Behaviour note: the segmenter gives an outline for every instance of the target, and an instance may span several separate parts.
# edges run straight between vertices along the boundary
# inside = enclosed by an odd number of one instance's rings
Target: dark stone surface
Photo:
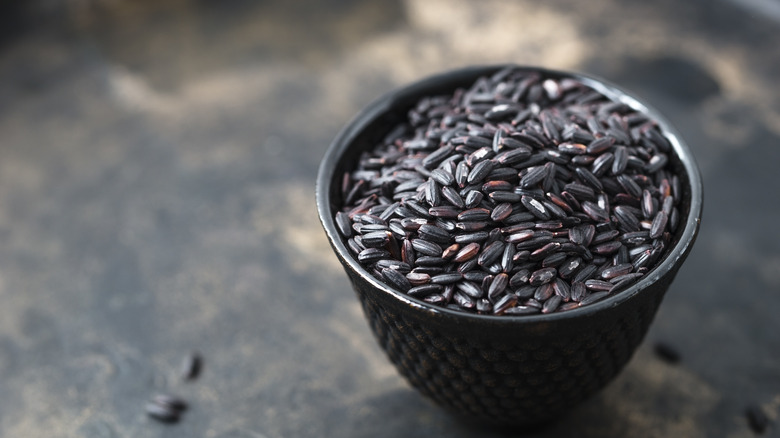
[[[391,88],[438,71],[467,64],[513,62],[584,71],[601,76],[641,94],[676,124],[696,155],[704,176],[705,210],[701,235],[673,284],[644,343],[622,374],[594,399],[532,435],[536,436],[753,437],[743,412],[751,403],[762,407],[771,422],[764,435],[777,436],[780,411],[780,238],[775,222],[780,204],[776,172],[780,157],[779,24],[734,2],[706,1],[469,1],[413,0],[402,2],[209,1],[39,1],[24,9],[5,1],[0,50],[0,304],[0,435],[19,437],[361,437],[511,436],[465,424],[424,399],[399,377],[374,341],[351,289],[317,222],[312,190],[319,160],[338,129],[368,102]],[[162,425],[144,416],[144,402],[160,391],[182,396],[190,406],[177,425]],[[194,348],[204,353],[204,373],[194,382],[181,382],[177,366]],[[672,366],[653,355],[652,344],[662,340],[680,352],[681,361]]]

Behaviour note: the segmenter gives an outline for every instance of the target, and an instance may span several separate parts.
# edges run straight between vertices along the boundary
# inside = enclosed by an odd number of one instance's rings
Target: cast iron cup
[[[340,183],[344,172],[354,169],[362,151],[370,149],[401,120],[421,97],[449,93],[459,87],[467,87],[482,75],[489,75],[505,65],[470,67],[433,76],[387,94],[364,109],[339,134],[328,149],[319,169],[316,191],[319,216],[331,245],[347,273],[377,340],[400,373],[420,392],[458,415],[491,422],[523,426],[559,417],[604,387],[626,364],[642,340],[667,290],[691,249],[699,228],[702,206],[702,185],[700,175],[689,149],[662,116],[628,93],[604,81],[580,74],[527,67],[523,69],[559,78],[568,77],[578,79],[601,93],[647,114],[658,122],[675,150],[670,162],[681,181],[680,223],[671,248],[657,266],[632,286],[597,303],[560,313],[525,316],[493,316],[470,314],[437,307],[393,289],[370,274],[355,260],[337,231],[333,216],[341,205]]]

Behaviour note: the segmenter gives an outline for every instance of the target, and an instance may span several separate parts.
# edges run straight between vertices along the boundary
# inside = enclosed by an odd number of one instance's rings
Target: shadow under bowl
[[[699,172],[690,151],[673,128],[659,113],[628,93],[602,80],[576,73],[562,72],[532,67],[519,67],[526,71],[541,72],[545,77],[577,79],[611,99],[622,102],[654,119],[673,147],[669,165],[680,178],[683,198],[680,202],[680,224],[664,257],[635,284],[596,303],[559,313],[519,316],[496,316],[471,314],[434,306],[390,287],[373,276],[355,260],[337,230],[333,217],[342,205],[340,185],[343,174],[354,169],[362,152],[372,149],[395,125],[405,120],[408,111],[422,97],[451,93],[457,88],[470,86],[478,77],[492,74],[507,65],[469,67],[432,76],[387,94],[366,107],[336,137],[322,161],[317,179],[316,200],[319,216],[330,243],[349,277],[375,337],[399,372],[419,391],[448,410],[474,420],[522,427],[559,417],[600,390],[620,372],[641,342],[667,290],[691,249],[699,229],[702,207],[702,184]]]

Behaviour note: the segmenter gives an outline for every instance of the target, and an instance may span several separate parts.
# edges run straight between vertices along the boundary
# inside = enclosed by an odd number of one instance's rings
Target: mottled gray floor
[[[699,241],[664,302],[646,342],[619,378],[597,397],[533,436],[578,437],[750,437],[743,411],[748,403],[759,403],[775,423],[780,415],[780,235],[777,231],[780,124],[780,25],[769,17],[724,1],[483,1],[407,0],[402,2],[168,1],[88,0],[6,17],[0,42],[0,436],[19,437],[447,437],[498,436],[463,424],[420,397],[397,375],[375,343],[317,220],[312,193],[317,165],[332,137],[360,108],[387,90],[431,73],[466,64],[513,62],[584,71],[602,76],[639,93],[674,121],[696,154],[705,179],[705,215]],[[189,399],[191,407],[179,425],[162,426],[143,415],[143,402],[157,391],[170,391]],[[176,374],[180,359],[194,348],[207,360],[201,379],[183,384]],[[662,339],[680,350],[682,362],[674,367],[655,358],[650,345]],[[766,435],[779,436],[779,427],[773,424]]]

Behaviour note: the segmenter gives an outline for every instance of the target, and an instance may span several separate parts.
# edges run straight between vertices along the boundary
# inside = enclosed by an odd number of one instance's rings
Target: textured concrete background
[[[316,217],[313,194],[316,167],[332,137],[358,110],[385,91],[434,72],[470,64],[508,62],[577,70],[605,77],[644,96],[676,123],[698,159],[705,181],[705,213],[700,239],[669,292],[645,343],[623,373],[602,394],[533,435],[554,437],[753,437],[742,412],[749,403],[759,404],[776,424],[780,411],[780,240],[776,221],[780,199],[776,174],[780,158],[780,29],[771,1],[620,1],[616,0],[484,1],[407,0],[400,2],[210,1],[40,0],[36,2],[0,2],[0,352],[0,435],[12,437],[455,437],[494,436],[461,423],[415,393],[396,373],[375,343]],[[161,425],[143,415],[144,401],[158,391],[181,394],[192,406],[177,426]],[[206,362],[202,378],[186,385],[177,378],[178,361],[193,348],[202,351]],[[661,340],[680,350],[682,363],[670,366],[652,355],[652,343]],[[774,423],[765,434],[780,437],[780,428]]]

